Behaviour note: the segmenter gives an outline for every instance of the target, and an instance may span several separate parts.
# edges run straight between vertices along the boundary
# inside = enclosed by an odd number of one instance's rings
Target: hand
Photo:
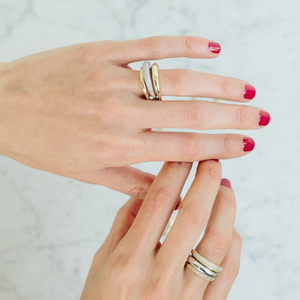
[[[165,241],[161,244],[159,240],[178,199],[191,167],[192,163],[165,163],[159,174],[151,186],[145,199],[132,198],[119,210],[111,230],[105,242],[95,255],[82,295],[80,300],[96,300],[104,299],[108,300],[153,299],[184,299],[225,300],[237,275],[239,267],[241,247],[241,238],[234,228],[236,205],[234,194],[230,187],[220,185],[221,175],[221,163],[214,161],[206,161],[200,163],[193,183],[180,206],[177,217]],[[223,270],[213,282],[209,283],[185,266],[186,260],[200,235],[206,225],[204,237],[196,247],[196,251],[215,264],[221,264]]]
[[[142,98],[142,89],[140,85],[139,72],[131,69],[128,64],[135,61],[152,60],[183,56],[193,58],[214,58],[219,55],[210,51],[209,40],[196,37],[154,37],[138,40],[116,42],[108,41],[75,45],[28,56],[0,66],[0,153],[10,157],[28,166],[91,183],[104,185],[111,188],[140,198],[145,196],[155,176],[130,167],[131,164],[150,161],[194,161],[218,158],[226,159],[246,155],[254,145],[252,139],[248,148],[243,135],[208,135],[186,132],[151,132],[151,128],[162,127],[200,129],[262,129],[261,114],[262,109],[253,107],[212,103],[201,101],[147,101]],[[254,94],[250,97],[245,92],[246,81],[187,70],[159,70],[159,76],[162,95],[208,97],[241,102],[247,102]]]

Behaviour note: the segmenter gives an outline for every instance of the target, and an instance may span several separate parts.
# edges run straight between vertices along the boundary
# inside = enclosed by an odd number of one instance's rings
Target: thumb
[[[107,168],[103,169],[91,174],[85,174],[81,180],[87,182],[95,184],[99,184],[133,197],[144,199],[148,191],[148,190],[156,176],[146,172],[142,171],[130,166],[124,167],[117,167]]]

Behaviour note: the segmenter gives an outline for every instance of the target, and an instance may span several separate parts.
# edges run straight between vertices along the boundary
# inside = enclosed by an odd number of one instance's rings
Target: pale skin
[[[172,228],[163,243],[159,241],[167,222],[175,207],[179,196],[190,171],[192,163],[182,163],[166,162],[151,186],[144,200],[133,197],[119,210],[111,230],[106,240],[95,256],[80,300],[144,300],[148,299],[183,300],[225,300],[238,273],[240,261],[241,247],[241,238],[234,227],[236,208],[236,202],[233,190],[227,186],[220,185],[221,177],[221,166],[219,162],[210,160],[199,163],[195,178],[189,190],[179,207],[179,212]],[[197,275],[184,265],[194,245],[197,252],[216,264],[221,264],[223,270],[215,281],[210,283]],[[205,233],[199,244],[195,244],[206,225]]]
[[[204,134],[188,132],[153,132],[150,128],[185,128],[202,130],[215,129],[259,129],[259,112],[263,109],[255,107],[197,101],[146,101],[143,97],[138,70],[132,70],[128,65],[133,62],[147,60],[155,61],[166,58],[181,57],[209,59],[215,58],[219,55],[211,52],[208,46],[209,40],[197,37],[153,37],[144,39],[118,42],[108,41],[74,45],[28,56],[8,63],[0,63],[0,154],[5,155],[27,166],[90,183],[103,185],[134,197],[144,198],[155,176],[129,166],[136,163],[154,161],[181,161],[188,162],[212,159],[226,159],[244,156],[250,152],[243,151],[243,134]],[[247,81],[188,70],[159,70],[159,77],[162,96],[191,96],[215,98],[238,102],[247,102],[243,95]]]

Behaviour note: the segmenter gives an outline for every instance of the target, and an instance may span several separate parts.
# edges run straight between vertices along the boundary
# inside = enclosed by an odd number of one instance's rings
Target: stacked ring
[[[218,273],[220,272],[224,269],[223,268],[209,261],[202,256],[195,250],[193,249],[186,262],[188,268],[193,271],[193,272],[206,280],[211,281],[215,280],[218,276],[217,272]]]
[[[146,60],[140,70],[140,80],[143,91],[144,94],[147,100],[162,100],[161,95],[158,78],[158,71],[159,67],[156,63],[151,66],[150,62]]]

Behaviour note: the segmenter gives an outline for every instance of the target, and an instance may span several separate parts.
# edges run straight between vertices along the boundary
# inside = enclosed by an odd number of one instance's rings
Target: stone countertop
[[[277,0],[179,1],[154,1],[126,0],[122,1],[80,0],[0,0],[0,61],[10,61],[32,53],[75,43],[108,39],[119,40],[131,39],[156,35],[194,35],[209,38],[222,44],[222,54],[217,60],[169,59],[160,62],[160,68],[186,68],[245,79],[256,87],[257,95],[250,105],[263,107],[272,114],[271,124],[264,130],[246,132],[257,141],[255,151],[246,157],[228,161],[222,161],[224,176],[230,179],[236,194],[238,205],[236,226],[243,239],[243,252],[240,274],[229,296],[231,300],[251,300],[256,299],[273,300],[298,299],[300,290],[300,234],[300,167],[300,84],[299,56],[300,42],[300,4],[298,0],[281,1]],[[118,208],[129,198],[104,187],[90,185],[25,167],[5,157],[0,157],[0,298],[5,300],[78,299],[94,254],[106,237]],[[141,169],[157,174],[162,162],[137,165]],[[135,69],[139,68],[141,64],[134,64]]]

